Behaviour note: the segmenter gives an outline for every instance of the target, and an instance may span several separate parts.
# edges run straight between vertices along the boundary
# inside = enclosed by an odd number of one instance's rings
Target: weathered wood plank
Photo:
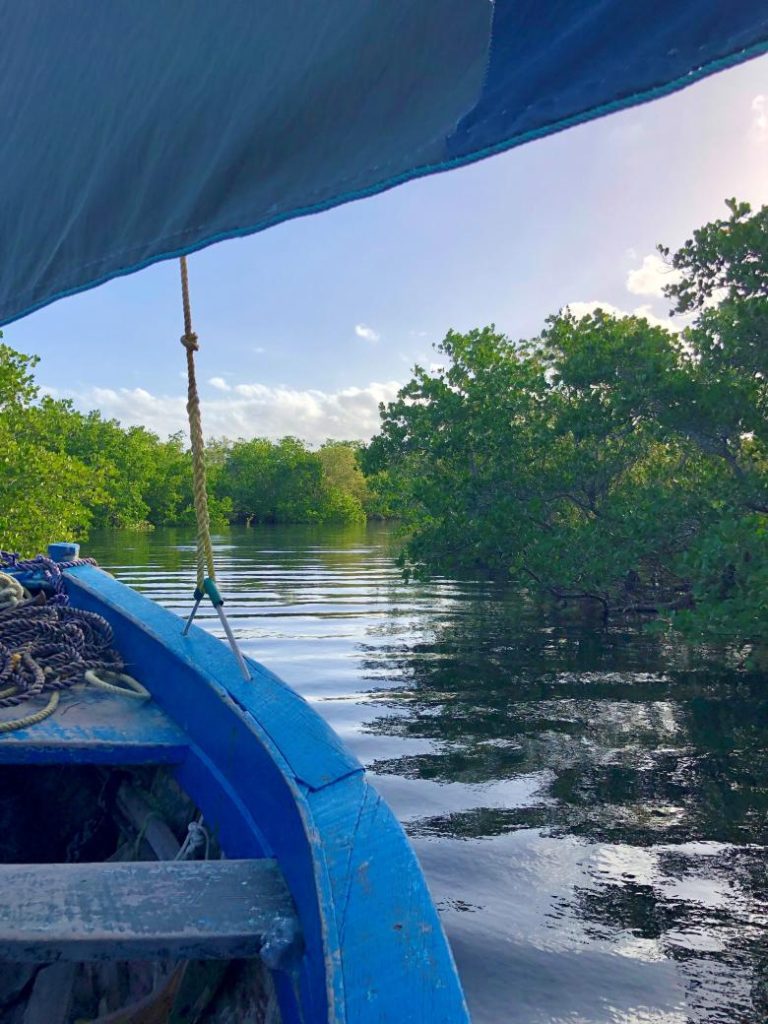
[[[125,783],[120,788],[117,795],[117,806],[127,818],[138,833],[142,835],[158,860],[174,860],[180,849],[180,844],[171,829],[163,820],[153,813],[153,808],[135,788]]]
[[[172,972],[150,993],[128,1005],[122,1007],[93,1019],[89,1024],[168,1024],[170,1014],[183,979],[186,975],[191,962],[185,961],[176,966]],[[225,970],[228,964],[223,964]]]
[[[72,963],[55,963],[42,969],[38,974],[24,1012],[23,1024],[65,1024],[69,1019],[69,1011],[71,1006],[76,966]]]
[[[0,865],[0,960],[47,962],[178,958],[189,959],[213,959],[257,956],[265,945],[272,956],[295,944],[299,926],[292,900],[275,860],[224,860],[37,865]]]
[[[134,764],[179,763],[185,757],[189,744],[189,738],[160,708],[154,700],[140,701],[106,693],[82,685],[62,693],[58,709],[51,717],[29,728],[0,735],[0,764],[49,764],[53,763]],[[0,721],[16,718],[38,707],[26,704],[18,707],[0,709]]]
[[[0,963],[0,1020],[4,1020],[4,1012],[10,1004],[14,1003],[22,993],[24,989],[30,986],[39,967],[33,964]]]

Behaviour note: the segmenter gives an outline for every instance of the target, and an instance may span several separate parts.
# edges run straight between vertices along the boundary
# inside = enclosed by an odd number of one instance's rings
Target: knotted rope
[[[199,397],[196,381],[194,354],[199,349],[198,338],[192,327],[186,256],[181,256],[180,262],[184,326],[184,333],[180,339],[186,351],[188,387],[187,413],[189,421],[193,471],[193,491],[197,533],[197,589],[203,591],[206,574],[215,582],[215,575],[206,484],[205,453]]]
[[[204,849],[204,859],[209,859],[210,839],[207,829],[200,823],[194,820],[188,823],[188,833],[174,859],[179,860],[189,860],[198,859],[197,855]]]
[[[0,610],[16,606],[20,601],[24,600],[25,594],[25,589],[15,578],[4,573],[0,573]]]
[[[197,566],[197,583],[194,595],[194,604],[183,632],[185,636],[206,593],[210,598],[218,615],[244,678],[249,679],[250,673],[223,610],[223,601],[216,585],[207,494],[205,464],[205,452],[199,396],[197,391],[194,354],[199,349],[198,338],[192,327],[187,264],[186,257],[182,255],[180,262],[184,331],[181,341],[186,351],[188,387],[187,411],[189,422],[193,470],[193,489],[197,534],[196,556]]]

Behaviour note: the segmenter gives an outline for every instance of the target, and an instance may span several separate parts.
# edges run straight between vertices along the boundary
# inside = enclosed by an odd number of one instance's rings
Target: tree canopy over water
[[[748,204],[730,200],[727,217],[704,226],[675,254],[660,246],[672,272],[665,293],[686,325],[678,333],[636,316],[618,317],[600,309],[580,318],[567,309],[550,318],[538,338],[514,342],[491,326],[464,334],[449,332],[439,349],[446,363],[437,373],[417,367],[410,381],[383,411],[381,432],[366,452],[366,467],[386,482],[411,527],[406,558],[418,569],[487,573],[545,591],[559,601],[597,601],[606,611],[667,611],[710,632],[760,638],[768,621],[768,418],[768,206],[754,213]]]
[[[714,636],[721,633],[748,641],[764,635],[768,617],[768,345],[768,210],[729,200],[728,215],[699,229],[677,252],[659,247],[671,270],[666,292],[681,329],[672,330],[639,316],[616,316],[602,309],[580,318],[567,309],[549,318],[537,338],[513,341],[491,326],[461,334],[450,331],[439,348],[445,366],[429,371],[418,366],[396,400],[382,409],[381,431],[364,451],[354,442],[330,441],[314,452],[297,437],[208,442],[209,500],[214,523],[350,523],[371,516],[401,518],[407,534],[405,560],[411,569],[490,575],[565,602],[597,603],[606,613],[657,612]],[[163,440],[142,427],[125,428],[95,412],[81,413],[69,402],[41,394],[33,378],[37,360],[0,345],[0,546],[31,552],[56,537],[84,537],[90,526],[140,528],[193,522],[190,457],[182,434]]]
[[[33,378],[38,360],[0,344],[0,547],[30,553],[44,548],[52,538],[85,539],[91,527],[139,529],[194,523],[191,457],[181,432],[165,440],[143,427],[124,428],[115,420],[104,419],[99,412],[80,413],[70,402],[42,395]],[[286,522],[317,523],[362,521],[374,506],[358,462],[359,444],[331,441],[312,452],[298,438],[288,437],[276,442],[262,438],[235,441],[213,440],[207,444],[209,507],[213,524]]]

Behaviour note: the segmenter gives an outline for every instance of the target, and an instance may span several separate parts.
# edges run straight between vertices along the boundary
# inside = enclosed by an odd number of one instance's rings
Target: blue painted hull
[[[289,687],[261,666],[249,660],[252,679],[244,681],[230,651],[218,640],[194,626],[184,638],[179,618],[90,565],[65,572],[71,604],[103,615],[114,628],[116,644],[154,700],[142,713],[129,710],[113,724],[104,712],[91,729],[73,727],[66,717],[0,738],[0,763],[165,763],[203,814],[228,858],[276,857],[297,907],[306,946],[294,969],[273,971],[284,1022],[337,1022],[341,1024],[468,1021],[468,1016],[452,957],[417,861],[399,824],[330,727]]]

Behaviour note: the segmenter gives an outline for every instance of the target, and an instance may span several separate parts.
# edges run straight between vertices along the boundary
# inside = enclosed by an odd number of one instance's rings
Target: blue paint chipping
[[[72,605],[104,615],[114,629],[115,643],[153,699],[148,704],[98,693],[72,692],[62,704],[63,713],[23,732],[0,736],[0,764],[169,764],[179,783],[203,812],[228,858],[275,858],[298,911],[305,949],[298,966],[273,971],[284,1021],[296,1024],[325,1021],[341,1024],[467,1022],[468,1016],[453,960],[416,858],[399,824],[331,729],[302,698],[262,666],[249,660],[252,681],[244,682],[230,648],[195,626],[182,637],[183,621],[91,565],[66,570],[66,586]]]
[[[56,713],[37,725],[5,734],[0,740],[0,764],[85,763],[110,765],[177,764],[183,761],[189,748],[188,736],[153,702],[136,701],[80,686],[75,686],[63,692]],[[11,707],[4,717],[18,717],[18,708]]]

